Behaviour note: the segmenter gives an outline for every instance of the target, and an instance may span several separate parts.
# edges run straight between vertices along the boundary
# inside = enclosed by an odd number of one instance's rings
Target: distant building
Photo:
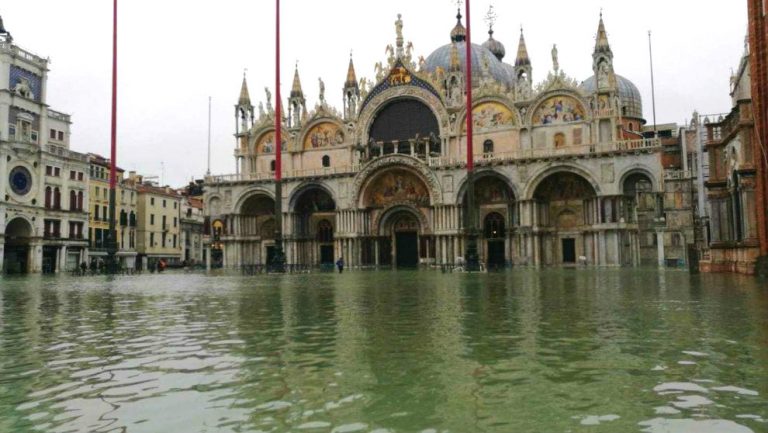
[[[48,81],[49,61],[21,48],[15,44],[9,32],[0,25],[0,261],[3,273],[51,273],[74,269],[87,258],[89,220],[88,183],[89,166],[87,156],[70,150],[71,116],[50,109],[46,101]]]
[[[89,239],[90,243],[89,258],[95,260],[107,260],[107,239],[109,228],[109,192],[110,160],[96,154],[89,154],[90,168],[90,234]],[[124,180],[124,170],[118,167],[116,171],[117,175],[116,194],[116,222],[117,258],[122,268],[135,269],[137,253],[136,245],[137,227],[138,195],[136,186]]]
[[[236,174],[206,178],[205,211],[210,220],[212,258],[229,267],[269,263],[274,251],[275,229],[274,174],[277,148],[283,149],[284,197],[281,207],[287,262],[310,265],[329,264],[342,255],[349,266],[382,266],[409,267],[451,264],[464,255],[466,238],[463,215],[468,211],[475,213],[480,231],[479,255],[488,266],[528,265],[553,266],[584,264],[600,266],[683,266],[688,262],[687,247],[694,242],[691,173],[681,173],[680,165],[664,166],[667,145],[678,145],[675,127],[668,137],[647,136],[640,90],[614,69],[614,53],[601,15],[594,42],[592,75],[583,81],[570,78],[560,66],[556,46],[552,50],[552,66],[534,86],[533,67],[522,32],[512,62],[505,62],[506,49],[490,30],[488,40],[472,47],[474,105],[466,108],[466,30],[459,16],[444,44],[425,57],[418,57],[402,37],[403,23],[398,17],[394,44],[387,47],[388,58],[376,65],[376,78],[358,80],[351,58],[343,88],[341,111],[330,106],[321,81],[318,105],[309,111],[297,68],[286,107],[281,144],[276,142],[274,103],[268,90],[266,101],[255,110],[244,78],[236,108]],[[469,109],[473,115],[476,208],[467,210],[466,132],[464,120]]]
[[[144,181],[143,177],[131,172],[127,181],[135,187],[138,194],[137,209],[137,247],[139,263],[137,267],[141,269],[149,269],[148,266],[156,265],[158,261],[163,260],[169,265],[180,264],[182,259],[182,249],[180,241],[180,217],[182,196],[169,187],[159,187]]]

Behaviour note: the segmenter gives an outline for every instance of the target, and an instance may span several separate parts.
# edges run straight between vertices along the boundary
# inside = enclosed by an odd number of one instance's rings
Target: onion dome
[[[618,95],[621,103],[622,111],[622,116],[631,118],[644,119],[643,114],[642,97],[640,92],[636,85],[629,80],[617,74],[615,74],[618,90]],[[597,81],[595,75],[584,81],[580,86],[581,90],[588,94],[594,94],[597,90]]]
[[[462,42],[466,40],[466,36],[467,34],[466,29],[461,22],[462,16],[459,8],[456,16],[457,20],[457,24],[451,32],[450,36],[452,42]]]
[[[498,41],[493,38],[493,32],[492,27],[489,32],[489,38],[482,46],[487,49],[500,61],[502,61],[506,53],[505,47],[502,43]]]

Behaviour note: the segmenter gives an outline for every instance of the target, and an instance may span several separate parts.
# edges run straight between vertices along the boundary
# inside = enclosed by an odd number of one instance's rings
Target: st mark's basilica
[[[628,266],[687,261],[686,245],[693,243],[693,222],[689,190],[666,173],[662,164],[663,148],[658,138],[645,133],[641,94],[633,83],[614,71],[614,57],[601,15],[593,55],[593,75],[582,81],[567,76],[559,66],[557,47],[552,50],[553,67],[543,82],[536,84],[522,31],[514,60],[506,63],[506,47],[491,36],[481,45],[472,45],[476,215],[480,230],[479,255],[486,266],[556,266],[580,263],[591,266]],[[403,20],[399,15],[395,24],[396,44],[387,46],[388,59],[375,65],[376,80],[357,79],[351,58],[344,86],[341,112],[327,103],[322,81],[319,104],[308,111],[297,69],[283,119],[283,233],[287,264],[313,265],[331,263],[342,255],[349,266],[415,267],[455,263],[464,254],[465,232],[463,225],[466,171],[465,28],[459,13],[456,24],[446,21],[446,43],[426,57],[416,57],[403,35]],[[236,175],[207,176],[205,201],[214,236],[214,254],[225,267],[266,264],[274,252],[275,224],[275,151],[274,108],[268,88],[266,103],[253,107],[245,78],[236,108],[237,124]]]

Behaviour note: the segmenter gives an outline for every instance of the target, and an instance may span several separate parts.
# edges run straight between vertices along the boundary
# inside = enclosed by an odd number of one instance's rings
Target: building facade
[[[90,223],[89,240],[90,244],[89,253],[90,260],[107,261],[107,244],[109,229],[109,194],[110,160],[98,155],[89,154],[90,167],[89,171],[90,177],[89,193],[90,197]],[[135,269],[137,253],[136,242],[138,219],[138,193],[135,186],[130,182],[125,182],[123,169],[117,168],[116,203],[117,258],[122,269]]]
[[[137,258],[139,262],[136,266],[140,269],[150,269],[161,260],[168,264],[176,264],[181,262],[182,256],[182,250],[180,242],[180,213],[182,198],[176,191],[168,187],[159,187],[144,181],[143,177],[131,172],[128,181],[137,190],[137,234],[136,245],[138,254]]]
[[[180,218],[181,226],[181,243],[183,250],[182,260],[188,265],[192,266],[197,265],[202,265],[205,263],[204,236],[204,228],[205,218],[203,208],[203,199],[198,197],[184,196],[181,202],[181,214]]]
[[[350,266],[391,266],[408,267],[454,263],[465,251],[466,141],[465,49],[466,32],[459,13],[448,44],[417,60],[403,37],[403,19],[396,19],[396,44],[387,46],[388,59],[376,65],[376,80],[358,79],[351,58],[343,88],[343,110],[333,109],[325,99],[324,82],[320,82],[320,102],[310,111],[296,70],[283,124],[283,143],[275,143],[273,100],[267,89],[266,106],[253,107],[245,78],[237,106],[237,174],[206,177],[206,213],[225,267],[268,263],[274,248],[275,228],[274,175],[276,146],[283,148],[284,198],[281,204],[287,262],[314,265],[333,262],[342,255]],[[550,266],[581,263],[602,266],[686,264],[686,245],[693,242],[691,217],[684,217],[688,203],[675,201],[678,185],[663,164],[663,146],[658,137],[645,138],[641,96],[634,83],[614,72],[614,57],[601,15],[592,59],[594,75],[581,82],[571,78],[560,68],[557,47],[552,48],[552,67],[544,81],[534,86],[533,69],[522,32],[514,62],[504,63],[506,48],[489,33],[486,43],[472,46],[475,171],[476,220],[480,222],[480,257],[489,266],[525,265]]]
[[[88,210],[88,156],[70,150],[71,116],[50,109],[47,104],[46,93],[48,83],[49,61],[23,49],[16,45],[0,19],[0,261],[4,273],[57,272],[74,269],[87,258]]]
[[[756,0],[748,0],[748,37],[750,49],[751,97],[756,136],[754,151],[754,179],[755,205],[757,212],[755,219],[760,255],[756,261],[756,273],[764,277],[768,277],[768,210],[768,154],[768,19],[766,19],[767,7],[764,1]]]

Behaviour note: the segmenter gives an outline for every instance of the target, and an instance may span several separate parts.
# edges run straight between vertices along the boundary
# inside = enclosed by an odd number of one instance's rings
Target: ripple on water
[[[747,427],[728,420],[708,420],[676,419],[656,418],[651,420],[640,422],[639,425],[643,427],[643,432],[648,433],[679,433],[683,432],[698,433],[756,433]]]

